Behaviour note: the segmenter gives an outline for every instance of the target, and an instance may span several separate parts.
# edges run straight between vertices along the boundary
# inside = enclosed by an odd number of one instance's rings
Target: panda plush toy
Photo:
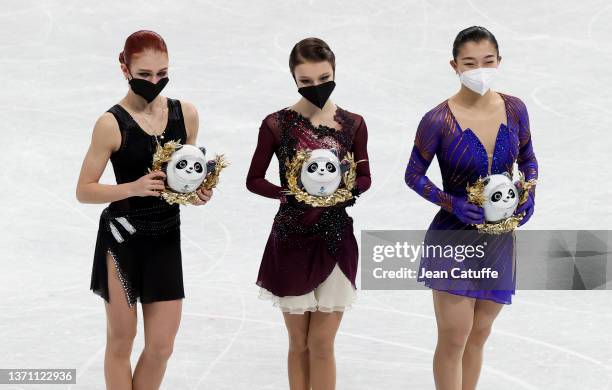
[[[303,187],[308,194],[316,196],[327,196],[333,194],[339,186],[342,178],[343,173],[349,168],[345,164],[341,164],[338,157],[336,149],[316,149],[311,151],[308,159],[304,162],[302,166],[298,184]]]
[[[207,163],[205,155],[207,150],[203,147],[197,147],[193,145],[186,144],[184,145],[179,145],[175,151],[173,152],[169,161],[163,164],[161,169],[166,175],[166,182],[168,187],[176,192],[183,193],[187,193],[195,191],[203,182],[209,170],[215,169]]]
[[[483,193],[485,200],[483,206],[485,217],[486,222],[496,222],[511,217],[518,206],[519,198],[519,193],[516,186],[513,183],[509,174],[505,172],[502,174],[495,174],[487,176],[483,181],[484,187]]]

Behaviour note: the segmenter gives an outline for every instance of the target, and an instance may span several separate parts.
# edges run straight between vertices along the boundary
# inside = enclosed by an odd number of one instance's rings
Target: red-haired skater
[[[181,144],[195,144],[198,131],[198,113],[193,104],[159,95],[168,81],[168,52],[163,38],[153,31],[141,30],[129,35],[119,56],[121,70],[130,87],[123,98],[99,117],[94,127],[91,142],[82,166],[76,192],[77,199],[83,203],[110,203],[100,216],[90,288],[104,299],[107,319],[107,339],[104,368],[107,389],[159,389],[171,353],[181,317],[182,301],[184,297],[180,235],[180,212],[178,204],[169,204],[159,196],[164,187],[164,171],[148,172],[156,145],[177,139]],[[130,357],[137,326],[137,298],[141,301],[144,320],[145,346],[132,374]],[[110,158],[116,178],[116,185],[100,184],[99,180]],[[212,198],[212,191],[198,190],[198,205],[206,204]]]

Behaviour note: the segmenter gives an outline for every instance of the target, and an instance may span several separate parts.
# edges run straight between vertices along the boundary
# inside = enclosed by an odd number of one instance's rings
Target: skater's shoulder
[[[182,99],[174,99],[168,97],[168,106],[175,117],[178,116],[178,118],[183,120],[186,122],[191,124],[199,121],[199,113],[196,106],[190,101]]]
[[[118,120],[114,114],[110,111],[105,111],[98,117],[95,123],[94,128],[94,132],[103,134],[107,134],[110,132],[115,132],[119,129],[119,125]]]
[[[361,127],[365,123],[365,119],[362,115],[352,111],[340,106],[337,106],[337,112],[336,110],[335,120],[338,121],[343,122],[348,120],[352,125],[352,127],[357,128]]]
[[[511,95],[503,92],[496,91],[503,99],[508,106],[514,111],[518,111],[521,112],[526,111],[526,106],[522,99],[516,96]]]
[[[425,113],[424,117],[433,118],[434,118],[446,115],[450,110],[448,103],[449,99],[447,98],[437,103],[430,109]]]
[[[429,127],[433,126],[438,127],[445,125],[450,117],[451,114],[448,105],[448,99],[445,99],[426,111],[420,118],[420,126]]]

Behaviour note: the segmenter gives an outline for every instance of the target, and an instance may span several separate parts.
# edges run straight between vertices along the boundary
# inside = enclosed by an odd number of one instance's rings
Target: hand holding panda
[[[212,189],[199,188],[196,192],[197,195],[199,199],[194,203],[193,204],[197,206],[206,204],[212,197],[213,193]]]
[[[477,205],[469,202],[466,197],[452,196],[452,211],[455,216],[462,222],[466,224],[481,224],[485,222],[485,217],[483,207]]]
[[[160,196],[165,187],[164,180],[166,178],[166,174],[164,172],[157,170],[148,173],[144,175],[137,180],[129,183],[129,192],[130,196],[136,196],[140,197],[151,196]]]
[[[212,189],[201,188],[201,185],[204,181],[208,172],[214,171],[216,164],[214,160],[206,161],[205,157],[206,153],[205,147],[197,147],[193,145],[186,144],[177,146],[169,161],[163,164],[161,170],[165,177],[167,186],[172,190],[179,193],[185,193],[196,192],[198,200],[191,204],[198,205],[206,204],[211,198],[213,193]]]
[[[452,196],[453,213],[463,222],[475,225],[479,231],[485,233],[500,234],[509,232],[526,223],[533,213],[534,205],[533,193],[529,191],[536,184],[536,180],[525,181],[522,172],[520,172],[520,180],[513,183],[511,174],[507,171],[500,174],[493,174],[484,178],[480,178],[473,184],[468,184],[466,188],[468,194],[466,198]]]
[[[514,213],[514,215],[518,215],[524,212],[525,214],[517,226],[521,226],[527,222],[530,218],[534,212],[535,202],[534,197],[532,192],[527,190],[528,194],[527,200],[523,203],[519,204],[517,208]],[[517,183],[520,184],[516,187],[519,187],[521,183]]]

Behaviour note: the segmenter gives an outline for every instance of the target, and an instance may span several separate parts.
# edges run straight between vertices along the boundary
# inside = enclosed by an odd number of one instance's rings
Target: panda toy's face
[[[303,186],[307,193],[316,196],[328,196],[335,192],[340,183],[342,174],[340,167],[340,163],[337,155],[330,150],[326,149],[315,149],[310,154],[308,160],[304,162],[302,166],[300,179]]]
[[[204,148],[199,148],[193,145],[182,145],[182,146],[173,153],[170,160],[167,164],[166,169],[167,181],[168,187],[177,192],[186,193],[194,191],[201,185],[207,173]]]
[[[504,174],[496,174],[488,176],[484,180],[485,185],[484,190],[485,202],[483,206],[485,215],[486,222],[496,222],[512,216],[518,205],[519,197],[518,191],[508,174]]]

